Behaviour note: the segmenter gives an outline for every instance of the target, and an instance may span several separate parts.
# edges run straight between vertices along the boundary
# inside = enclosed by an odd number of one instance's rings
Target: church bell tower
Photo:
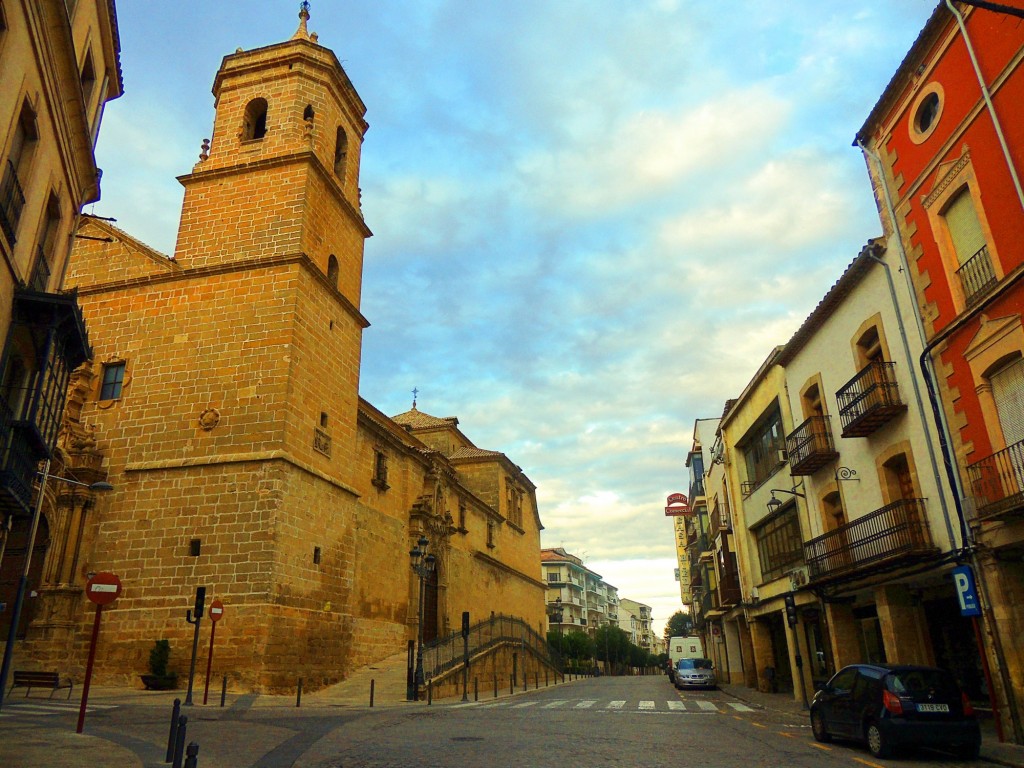
[[[311,259],[354,309],[359,307],[364,239],[372,235],[362,218],[359,187],[360,150],[366,129],[365,106],[333,52],[319,44],[315,33],[308,32],[309,3],[302,2],[299,27],[289,41],[248,51],[240,49],[224,58],[213,85],[216,113],[211,142],[204,141],[199,160],[190,174],[180,177],[185,193],[174,259],[185,268],[209,267],[247,261],[265,261],[301,253]]]

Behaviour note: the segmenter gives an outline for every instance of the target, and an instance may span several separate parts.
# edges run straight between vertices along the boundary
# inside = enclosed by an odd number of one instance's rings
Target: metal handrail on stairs
[[[469,658],[473,658],[501,644],[516,644],[529,650],[544,663],[559,671],[563,670],[563,662],[560,656],[539,633],[534,630],[521,618],[499,614],[470,626],[468,641]],[[434,679],[461,665],[464,658],[465,644],[462,632],[458,631],[424,644],[423,649],[423,666],[426,679]]]

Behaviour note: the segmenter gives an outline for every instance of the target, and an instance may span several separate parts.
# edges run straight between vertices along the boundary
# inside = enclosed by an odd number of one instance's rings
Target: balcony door
[[[1006,486],[1003,490],[1005,498],[1024,492],[1024,358],[1019,358],[1001,369],[989,378],[1007,453],[1008,469],[1000,473]]]
[[[1017,358],[1015,361],[1004,367],[990,377],[991,385],[1006,448],[1024,439],[1024,358]]]

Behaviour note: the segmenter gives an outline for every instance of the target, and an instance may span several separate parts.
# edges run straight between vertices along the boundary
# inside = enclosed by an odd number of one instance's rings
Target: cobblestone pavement
[[[564,767],[567,761],[592,768],[639,765],[648,768],[699,764],[704,768],[728,767],[845,768],[904,766],[955,768],[970,764],[937,754],[922,753],[910,761],[875,761],[861,745],[815,744],[801,704],[784,695],[761,694],[735,685],[716,691],[677,692],[662,675],[649,677],[585,679],[473,702],[391,703],[371,709],[362,701],[303,704],[299,709],[286,697],[235,696],[224,709],[217,706],[182,708],[189,718],[186,740],[200,744],[199,768],[386,768],[390,766],[474,766],[530,768]],[[13,768],[84,766],[99,768],[163,767],[173,695],[106,690],[93,697],[84,735],[74,734],[78,705],[44,699],[8,699],[0,716],[0,767]],[[1024,748],[1007,746],[998,754],[987,733],[984,758],[1024,767]]]

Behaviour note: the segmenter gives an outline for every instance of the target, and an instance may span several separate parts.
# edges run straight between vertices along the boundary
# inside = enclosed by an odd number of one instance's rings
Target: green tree
[[[669,619],[666,624],[664,635],[667,638],[679,636],[685,637],[691,635],[693,628],[693,621],[690,615],[680,610],[673,614]]]

